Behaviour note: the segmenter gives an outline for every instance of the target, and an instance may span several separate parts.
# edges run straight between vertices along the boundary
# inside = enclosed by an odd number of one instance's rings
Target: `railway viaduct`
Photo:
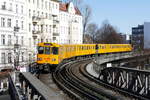
[[[114,62],[116,61],[124,60],[126,61],[130,60],[136,57],[140,57],[145,56],[148,54],[141,54],[130,53],[126,53],[122,54],[116,54],[104,55],[99,57],[95,57],[95,58],[92,64],[88,65],[89,66],[93,66],[89,68],[89,69],[91,68],[93,72],[92,73],[94,77],[99,78],[99,80],[101,80],[107,82],[108,84],[112,84],[120,88],[127,87],[127,84],[128,86],[128,88],[126,88],[128,91],[129,86],[130,86],[134,87],[134,91],[132,91],[134,94],[135,90],[137,94],[145,94],[141,96],[144,96],[149,94],[149,89],[148,91],[149,85],[149,84],[148,80],[150,72],[145,72],[138,70],[134,71],[130,69],[122,69],[124,68],[117,69],[120,71],[115,71],[117,70],[110,67],[111,68],[104,68],[106,67],[105,65],[111,65],[120,66],[121,63],[118,64]],[[20,73],[19,75],[15,73],[11,74],[10,73],[9,81],[10,91],[12,91],[14,99],[16,99],[17,100],[22,98],[16,86],[16,83],[20,82],[20,85],[21,89],[22,87],[23,93],[27,94],[27,98],[30,100],[61,100],[55,95],[54,91],[47,89],[49,88],[40,81],[32,74],[29,72],[25,72],[27,73]],[[130,77],[124,77],[127,76],[134,76],[130,73],[135,73],[133,72],[139,73],[141,74],[136,74],[136,77],[134,77],[135,81],[136,82],[132,82],[132,86],[127,83],[131,82],[129,80]],[[141,80],[141,76],[144,77],[144,80]],[[109,78],[109,80],[104,80],[104,78]],[[16,74],[17,76],[17,78],[13,79]],[[114,76],[112,77],[108,76],[110,75]],[[110,64],[110,62],[113,62],[113,63]],[[107,76],[104,75],[107,74]],[[103,74],[100,73],[102,72]],[[142,57],[144,58],[146,57]],[[115,68],[117,68],[116,66]],[[88,70],[88,68],[86,69]],[[115,78],[116,77],[118,78]],[[133,77],[132,78],[133,80]],[[17,79],[17,82],[16,80]]]

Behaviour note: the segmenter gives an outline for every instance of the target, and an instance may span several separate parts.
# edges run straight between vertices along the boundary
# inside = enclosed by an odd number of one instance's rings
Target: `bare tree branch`
[[[83,20],[83,34],[85,34],[88,23],[89,24],[91,17],[92,11],[90,7],[91,6],[86,5],[85,6],[82,10]]]
[[[96,36],[96,42],[99,43],[114,44],[123,43],[123,39],[122,38],[118,33],[116,29],[110,24],[107,22],[109,21],[105,21],[100,29],[97,31]]]
[[[87,28],[85,33],[90,35],[93,41],[94,44],[95,40],[94,42],[96,34],[96,33],[98,29],[98,25],[94,23],[91,23],[87,25]]]

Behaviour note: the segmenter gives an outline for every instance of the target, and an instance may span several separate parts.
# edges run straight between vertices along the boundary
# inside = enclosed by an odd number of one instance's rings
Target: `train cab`
[[[54,43],[39,43],[37,49],[38,52],[37,57],[37,64],[44,64],[53,65],[57,65],[59,63],[58,60],[58,53],[59,45]]]

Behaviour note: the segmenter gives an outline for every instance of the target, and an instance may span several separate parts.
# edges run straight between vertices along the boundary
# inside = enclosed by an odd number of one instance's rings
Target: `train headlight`
[[[56,59],[54,58],[52,58],[52,61],[56,61]]]
[[[37,58],[38,61],[41,61],[43,59],[41,58]]]

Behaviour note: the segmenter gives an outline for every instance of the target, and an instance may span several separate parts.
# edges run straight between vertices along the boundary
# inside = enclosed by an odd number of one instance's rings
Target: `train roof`
[[[60,45],[56,43],[46,42],[41,42],[43,43],[38,43],[39,46],[50,46],[55,47],[59,47]]]

